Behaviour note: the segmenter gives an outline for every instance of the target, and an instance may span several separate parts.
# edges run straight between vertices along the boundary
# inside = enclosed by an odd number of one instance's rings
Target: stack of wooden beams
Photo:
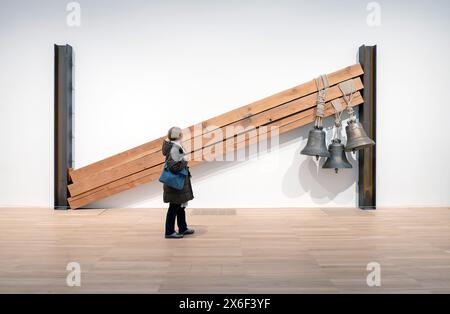
[[[278,127],[278,135],[313,122],[315,117],[315,109],[317,97],[317,89],[315,81],[311,81],[231,111],[184,129],[183,145],[190,148],[191,160],[188,164],[192,167],[203,162],[208,158],[191,158],[208,147],[209,153],[213,152],[219,143],[223,145],[220,153],[226,154],[255,142],[263,136],[266,138],[271,136],[271,127]],[[161,149],[165,136],[86,166],[78,169],[70,169],[69,174],[71,182],[68,186],[70,194],[68,201],[71,208],[75,209],[106,197],[158,179],[165,161]],[[337,84],[352,79],[357,91],[353,98],[353,105],[361,105],[363,101],[360,91],[364,88],[360,77],[363,73],[360,63],[351,66],[327,75],[330,85],[326,97],[326,116],[333,115],[331,100],[340,99],[344,107],[346,106],[339,88]],[[227,136],[215,142],[211,140],[212,133],[220,131]],[[197,132],[200,125],[201,132]]]

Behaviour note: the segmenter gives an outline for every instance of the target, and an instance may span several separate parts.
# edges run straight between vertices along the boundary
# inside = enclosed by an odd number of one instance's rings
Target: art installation
[[[346,104],[338,84],[347,81],[351,81],[356,90],[353,96],[353,105],[357,106],[364,102],[360,91],[364,88],[360,76],[364,74],[361,65],[356,64],[330,74],[322,76],[320,81],[314,80],[220,115],[187,128],[182,132],[188,134],[183,141],[183,146],[192,148],[188,152],[193,157],[198,151],[217,144],[211,141],[210,134],[216,130],[221,130],[224,135],[227,127],[234,126],[236,131],[225,138],[217,140],[224,146],[223,153],[225,154],[252,143],[254,131],[263,127],[277,127],[281,134],[313,122],[316,122],[307,146],[312,148],[309,155],[327,157],[331,156],[325,144],[325,132],[323,128],[323,118],[333,115],[334,111],[331,101],[338,100],[344,108]],[[75,209],[106,197],[158,179],[164,166],[164,160],[160,150],[164,137],[157,139],[142,145],[81,168],[69,170],[70,182],[68,189],[70,195],[68,202],[71,208]],[[190,158],[191,167],[207,161],[205,159]],[[256,136],[271,136],[266,132],[258,132]],[[199,134],[194,131],[198,125],[203,131]],[[236,140],[238,135],[243,135],[240,140]]]
[[[332,141],[328,148],[326,148],[326,133],[323,129],[324,106],[329,84],[326,74],[316,80],[317,87],[319,91],[317,95],[316,116],[314,129],[310,131],[307,144],[300,154],[311,156],[315,156],[317,160],[321,157],[326,157],[328,158],[323,166],[324,169],[335,169],[337,174],[339,169],[352,168],[352,166],[348,161],[345,152],[361,150],[369,146],[375,145],[375,142],[368,137],[362,126],[356,119],[352,101],[357,90],[352,80],[345,81],[337,85],[342,93],[342,98],[345,102],[349,117],[349,121],[346,127],[347,139],[347,146],[343,144],[341,138],[341,117],[343,109],[340,102],[333,100],[331,102],[335,111],[335,123],[333,129],[334,133]],[[322,88],[319,87],[322,81]]]

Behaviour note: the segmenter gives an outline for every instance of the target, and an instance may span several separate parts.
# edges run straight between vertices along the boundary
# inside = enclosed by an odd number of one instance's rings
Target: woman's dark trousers
[[[170,203],[167,213],[166,220],[165,233],[166,235],[170,235],[174,233],[175,231],[175,218],[177,221],[178,228],[180,233],[182,233],[187,230],[187,225],[186,221],[185,208],[180,206],[182,205],[180,204],[176,204]]]

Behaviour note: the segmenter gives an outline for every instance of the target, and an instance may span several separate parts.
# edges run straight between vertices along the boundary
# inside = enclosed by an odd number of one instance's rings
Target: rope
[[[335,119],[334,128],[333,141],[339,140],[340,142],[341,138],[342,118],[343,108],[339,99],[336,99],[331,102],[335,111]]]
[[[353,80],[349,80],[339,84],[339,87],[343,95],[343,98],[346,103],[347,107],[347,111],[349,116],[349,122],[356,122],[356,116],[355,116],[353,107],[352,102],[354,94],[356,91],[356,89],[354,85]],[[347,97],[348,94],[348,99]]]
[[[326,95],[329,87],[329,83],[328,79],[326,75],[321,75],[319,78],[315,79],[316,87],[318,91],[317,99],[316,104],[316,112],[315,127],[318,128],[323,128],[323,119],[325,115],[325,109]]]

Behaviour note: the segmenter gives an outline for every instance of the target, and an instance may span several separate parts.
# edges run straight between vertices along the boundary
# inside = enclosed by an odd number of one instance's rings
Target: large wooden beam
[[[155,180],[159,177],[162,169],[163,163],[157,165],[134,174],[120,179],[77,196],[69,198],[70,207],[75,209],[106,197]],[[267,127],[274,126],[279,128],[279,135],[294,129],[308,124],[314,122],[315,112],[315,108],[311,108],[267,124]],[[255,143],[253,137],[264,135],[264,133],[258,132],[247,132],[249,136],[228,139],[223,142],[223,154],[241,147],[240,142],[245,141],[245,147],[250,143]],[[363,99],[358,91],[353,100],[354,105],[359,105],[363,103]],[[333,115],[332,105],[328,102],[326,106],[326,116]],[[191,167],[204,162],[204,160],[193,160],[189,163]],[[227,145],[227,141],[233,141],[231,145]],[[345,106],[345,102],[341,99],[341,103]]]
[[[72,166],[72,66],[73,64],[72,47],[68,45],[55,45],[54,48],[54,209],[68,209],[68,196],[69,170]]]
[[[376,91],[377,66],[376,57],[376,46],[366,46],[364,45],[359,48],[359,61],[363,67],[364,73],[362,77],[364,86],[363,96],[364,100],[364,104],[359,111],[359,118],[368,136],[376,142],[376,108],[377,104]],[[376,144],[358,152],[359,177],[358,182],[358,206],[362,209],[376,209]]]
[[[133,160],[125,164],[99,171],[83,178],[69,186],[70,196],[76,196],[95,188],[152,167],[163,162],[165,157],[160,153],[161,145],[157,151]],[[221,128],[221,132],[229,138],[244,132],[242,129],[249,131],[253,129],[296,113],[297,113],[316,106],[317,92],[309,95],[275,107],[254,115],[250,115],[246,118],[233,123]],[[205,142],[211,146],[215,144],[206,136],[200,134],[195,137],[191,137],[187,147],[195,148],[189,152],[194,152],[206,147]],[[327,101],[339,98],[341,94],[340,88],[336,85],[328,89],[327,96]],[[361,90],[363,87],[360,77],[353,80],[357,90]],[[193,141],[198,141],[201,143],[196,150]],[[232,132],[225,129],[233,125]]]
[[[252,115],[254,115],[297,99],[311,94],[317,92],[315,81],[312,80],[306,83],[284,91],[245,106],[236,109],[210,119],[201,123],[202,128],[209,128],[210,133],[216,129],[247,118]],[[113,167],[116,167],[143,156],[159,151],[164,137],[160,138],[139,146],[86,166],[72,171],[71,176],[72,181],[76,183],[85,177]],[[363,74],[362,69],[360,64],[356,64],[327,75],[331,86],[346,80],[357,77]],[[189,134],[193,134],[195,125],[187,128]],[[185,138],[186,142],[191,138]]]

